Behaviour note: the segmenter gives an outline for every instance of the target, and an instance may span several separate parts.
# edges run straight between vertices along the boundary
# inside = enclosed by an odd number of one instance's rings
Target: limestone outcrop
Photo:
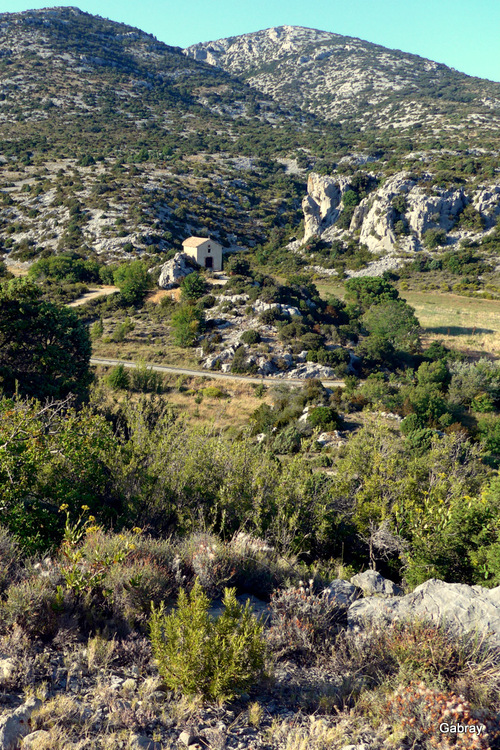
[[[168,289],[177,284],[186,276],[194,271],[196,267],[191,257],[184,253],[179,252],[170,260],[165,263],[161,268],[158,284],[160,288]]]
[[[432,186],[426,181],[419,183],[409,172],[403,171],[390,177],[379,187],[364,198],[356,207],[349,226],[349,232],[356,233],[360,242],[364,244],[374,253],[393,253],[398,250],[415,251],[420,249],[426,232],[430,229],[441,229],[447,232],[452,231],[461,212],[470,204],[481,214],[486,230],[492,227],[500,213],[500,185],[482,186],[472,192],[461,186],[449,189]],[[343,193],[350,189],[348,177],[326,177],[312,173],[308,178],[307,194],[303,200],[304,224],[305,229],[304,242],[314,235],[329,241],[338,237],[343,232],[335,226],[343,209],[341,200]]]
[[[348,179],[341,177],[337,178],[322,176],[313,172],[308,176],[307,194],[303,200],[302,207],[304,214],[304,242],[314,235],[321,235],[323,231],[334,224],[338,218],[342,209],[341,200],[342,195],[348,188]]]
[[[493,644],[500,647],[500,586],[493,589],[456,583],[448,583],[435,579],[430,579],[405,596],[369,596],[353,603],[348,612],[348,622],[350,626],[364,627],[374,622],[388,623],[411,620],[429,620],[443,624],[459,635],[476,632],[483,636],[488,636]]]

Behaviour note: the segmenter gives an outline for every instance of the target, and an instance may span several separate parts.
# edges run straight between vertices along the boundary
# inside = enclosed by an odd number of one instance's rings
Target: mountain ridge
[[[306,194],[307,173],[330,175],[335,185],[343,175],[359,201],[370,200],[368,193],[396,173],[407,171],[427,190],[459,187],[468,206],[481,184],[491,185],[498,178],[499,132],[492,114],[500,99],[500,86],[455,73],[436,63],[414,63],[414,57],[340,35],[290,25],[219,41],[218,54],[224,66],[193,58],[207,56],[211,43],[203,43],[190,51],[164,44],[146,32],[68,7],[0,14],[0,198],[4,207],[0,221],[0,243],[4,252],[27,262],[41,253],[75,250],[108,254],[172,252],[186,235],[209,232],[226,247],[251,246],[265,242],[272,233],[301,236],[302,200]],[[359,237],[342,210],[343,229],[359,244]],[[401,219],[388,209],[388,232]]]
[[[364,127],[369,126],[368,110],[376,115],[375,126],[386,127],[388,105],[404,106],[406,116],[410,114],[406,98],[411,95],[413,107],[418,109],[412,120],[399,119],[399,127],[410,127],[429,115],[443,114],[442,107],[431,113],[428,98],[433,99],[433,86],[436,95],[432,104],[436,109],[436,99],[468,105],[482,95],[487,101],[474,103],[485,112],[500,108],[500,84],[461,73],[445,65],[414,54],[390,49],[361,39],[304,27],[286,25],[189,46],[183,51],[186,55],[240,76],[254,87],[281,102],[288,102],[328,119],[344,119],[353,115],[361,117]]]

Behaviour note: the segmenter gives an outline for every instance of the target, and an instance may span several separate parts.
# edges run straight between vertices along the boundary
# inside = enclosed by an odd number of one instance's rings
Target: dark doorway
[[[206,257],[205,260],[205,268],[210,269],[214,268],[213,267],[213,258],[211,257]]]

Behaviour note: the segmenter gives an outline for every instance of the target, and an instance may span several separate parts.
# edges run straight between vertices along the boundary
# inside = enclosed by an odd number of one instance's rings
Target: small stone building
[[[209,238],[204,238],[192,236],[183,241],[183,252],[191,257],[202,267],[215,271],[222,271],[222,252],[223,248],[220,244]]]

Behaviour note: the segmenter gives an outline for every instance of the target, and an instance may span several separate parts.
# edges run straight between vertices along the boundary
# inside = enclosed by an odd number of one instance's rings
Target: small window
[[[211,251],[210,246],[209,248],[208,246],[208,251],[207,251],[210,255]]]

